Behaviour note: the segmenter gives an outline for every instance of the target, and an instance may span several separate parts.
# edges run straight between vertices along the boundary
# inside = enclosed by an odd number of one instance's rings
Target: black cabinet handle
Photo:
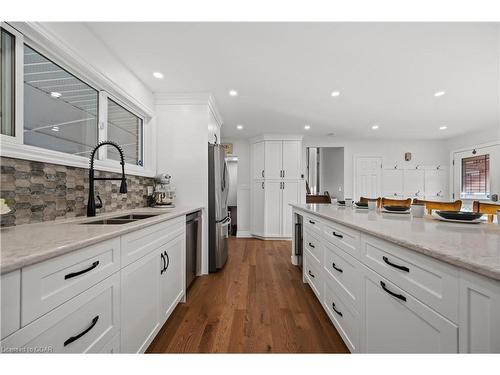
[[[66,346],[77,340],[83,336],[91,330],[97,323],[99,319],[99,314],[92,319],[92,322],[90,326],[86,329],[80,333],[67,339],[64,343],[63,345]]]
[[[383,258],[384,262],[392,267],[399,269],[403,271],[408,272],[410,271],[408,267],[398,265],[391,262],[390,262],[386,256],[383,256]]]
[[[311,248],[315,248],[315,247],[310,241],[308,244]]]
[[[262,177],[264,177],[264,171],[263,169],[261,173]]]
[[[317,224],[313,221],[309,220],[309,223],[315,225],[313,224]]]
[[[343,272],[343,270],[337,267],[336,268],[336,264],[332,262],[332,267],[337,271],[341,273]]]
[[[165,250],[164,253],[164,254],[166,258],[166,265],[164,270],[166,271],[168,269],[170,261],[169,258],[168,254]]]
[[[332,302],[332,307],[333,309],[338,315],[342,317],[343,316],[342,312],[338,311],[335,306],[336,306],[334,302]]]
[[[308,272],[308,274],[313,278],[315,278],[314,273],[313,275],[310,269]]]
[[[342,238],[343,238],[343,235],[339,234],[335,233],[337,232],[332,232],[332,233],[335,237]]]
[[[162,261],[162,268],[160,274],[163,274],[165,271],[165,267],[166,269],[165,264],[166,266],[165,258],[163,253],[160,254]]]
[[[91,266],[86,269],[76,272],[70,273],[66,275],[65,275],[64,279],[69,279],[80,275],[88,272],[95,268],[99,265],[99,261],[94,261]]]
[[[387,290],[386,284],[382,281],[380,281],[380,284],[384,291],[385,291],[391,295],[401,300],[406,302],[406,297],[400,294],[397,294],[393,292],[388,289]]]

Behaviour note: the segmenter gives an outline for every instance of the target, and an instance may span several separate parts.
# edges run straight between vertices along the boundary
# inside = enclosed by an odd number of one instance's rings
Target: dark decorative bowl
[[[449,220],[453,220],[472,221],[480,218],[484,215],[482,213],[478,213],[461,211],[436,211],[436,215],[437,214],[442,217]]]
[[[355,202],[356,206],[361,207],[368,207],[368,203],[366,202],[356,202],[356,204]]]
[[[400,212],[408,211],[410,208],[406,206],[399,206],[395,205],[393,206],[387,205],[382,207],[387,211]]]

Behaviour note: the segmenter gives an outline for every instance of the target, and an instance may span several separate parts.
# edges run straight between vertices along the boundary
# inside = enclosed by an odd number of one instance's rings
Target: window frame
[[[152,140],[153,130],[153,116],[150,110],[142,107],[137,103],[131,103],[129,99],[120,95],[121,88],[112,82],[111,90],[103,89],[110,86],[110,81],[104,82],[94,78],[102,76],[100,72],[91,67],[84,67],[78,65],[79,57],[71,51],[60,46],[55,40],[51,40],[47,35],[42,35],[30,29],[30,25],[22,23],[30,32],[28,37],[23,29],[19,30],[5,22],[0,22],[0,26],[12,34],[15,38],[15,129],[15,136],[0,134],[0,156],[23,159],[83,168],[88,168],[88,157],[70,154],[30,145],[24,144],[24,48],[25,44],[94,89],[98,92],[98,121],[97,126],[98,142],[106,140],[107,132],[107,99],[109,98],[142,120],[142,130],[141,141],[143,166],[125,163],[126,174],[150,177],[155,176],[155,167],[154,148],[152,142],[146,146],[146,139]],[[106,147],[101,147],[98,151],[98,160],[94,162],[95,169],[110,172],[121,172],[121,167],[118,161],[107,158],[107,152]]]

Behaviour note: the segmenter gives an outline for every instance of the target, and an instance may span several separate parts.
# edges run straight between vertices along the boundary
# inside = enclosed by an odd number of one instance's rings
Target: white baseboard
[[[239,238],[251,238],[253,237],[251,233],[249,232],[251,231],[237,231],[236,237]]]

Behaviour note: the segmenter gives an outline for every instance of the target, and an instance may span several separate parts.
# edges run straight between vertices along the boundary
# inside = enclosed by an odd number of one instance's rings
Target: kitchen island
[[[493,224],[469,224],[442,222],[430,216],[418,219],[406,214],[394,214],[328,205],[292,205],[294,223],[301,214],[303,225],[303,281],[309,284],[349,348],[353,352],[500,352],[500,226]],[[296,264],[298,259],[292,251],[292,262]]]

